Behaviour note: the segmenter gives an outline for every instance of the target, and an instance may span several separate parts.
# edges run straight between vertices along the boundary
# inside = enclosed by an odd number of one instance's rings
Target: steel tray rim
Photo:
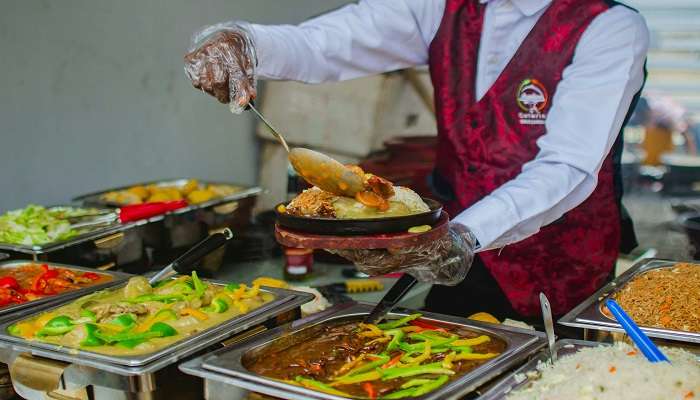
[[[113,277],[110,281],[98,285],[88,286],[74,290],[68,291],[57,295],[45,297],[23,303],[0,308],[0,318],[15,318],[15,313],[27,308],[46,305],[77,298],[87,294],[119,285],[128,279],[133,275],[117,271],[103,271],[92,268],[52,262],[40,262],[29,260],[11,260],[9,261],[0,262],[0,270],[7,268],[15,268],[26,264],[40,265],[45,264],[54,267],[84,272],[92,272]]]
[[[5,342],[22,345],[32,350],[43,350],[49,354],[62,354],[72,356],[68,359],[89,360],[126,367],[139,367],[153,362],[158,359],[167,357],[199,341],[206,341],[209,337],[214,336],[222,332],[229,333],[231,328],[243,324],[259,315],[272,312],[297,297],[308,297],[293,291],[282,289],[265,287],[260,289],[276,295],[274,300],[246,314],[235,317],[218,325],[184,338],[152,353],[134,356],[116,356],[102,354],[85,350],[75,349],[38,341],[31,341],[8,334],[7,329],[10,325],[32,317],[37,313],[0,321],[0,345]],[[40,312],[46,312],[60,307],[75,299],[68,299],[59,303],[55,303],[50,307],[43,308]],[[212,280],[205,280],[216,285],[224,286],[227,282]],[[110,288],[117,290],[127,284],[123,281],[124,285],[116,285]]]
[[[692,261],[678,261],[655,258],[650,258],[639,261],[622,274],[604,286],[557,321],[560,325],[611,332],[625,332],[620,324],[606,316],[600,311],[600,307],[603,302],[625,286],[629,281],[646,272],[656,269],[669,268],[678,263],[686,263],[696,264]],[[690,343],[700,343],[700,332],[689,332],[660,328],[640,326],[641,330],[651,337],[666,339]]]
[[[344,398],[302,388],[252,373],[242,366],[241,361],[244,354],[255,349],[266,346],[285,334],[291,334],[321,324],[340,319],[364,316],[371,310],[372,306],[364,303],[358,303],[350,307],[344,307],[336,313],[325,313],[319,318],[308,319],[305,323],[292,327],[280,327],[260,334],[236,345],[198,358],[181,365],[180,370],[207,379],[219,380],[224,379],[233,382],[242,382],[241,387],[246,384],[255,385],[255,391],[273,395],[274,392],[294,395],[298,398],[331,399],[335,400]],[[459,325],[473,331],[488,333],[505,341],[508,347],[504,353],[438,389],[419,398],[423,400],[462,396],[503,372],[511,365],[544,347],[545,343],[544,333],[499,325],[487,324],[456,317],[425,312],[423,318],[443,323]],[[235,364],[232,369],[216,368],[209,363],[224,353],[230,354]],[[397,309],[390,314],[398,316],[410,314],[411,310]]]

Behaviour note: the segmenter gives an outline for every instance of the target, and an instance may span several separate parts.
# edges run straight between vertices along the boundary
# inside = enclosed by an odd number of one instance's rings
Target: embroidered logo
[[[545,124],[546,116],[545,110],[549,101],[549,96],[547,91],[542,83],[535,79],[525,79],[519,85],[516,96],[516,101],[521,111],[517,113],[521,124],[534,125],[541,125]]]

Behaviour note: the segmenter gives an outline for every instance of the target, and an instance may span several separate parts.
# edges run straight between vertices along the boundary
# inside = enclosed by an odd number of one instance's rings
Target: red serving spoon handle
[[[184,200],[174,200],[176,201],[156,202],[148,203],[124,206],[120,208],[119,216],[120,222],[125,223],[145,219],[179,209],[187,206],[187,202]]]

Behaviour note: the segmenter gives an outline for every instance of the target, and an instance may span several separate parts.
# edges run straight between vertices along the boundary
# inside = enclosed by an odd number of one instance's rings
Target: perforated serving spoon
[[[272,133],[275,138],[279,141],[288,153],[288,157],[295,171],[309,183],[327,192],[342,196],[353,197],[358,193],[364,190],[363,181],[363,177],[353,171],[336,160],[322,153],[312,150],[304,148],[290,148],[283,136],[255,107],[253,103],[249,103],[249,108]]]

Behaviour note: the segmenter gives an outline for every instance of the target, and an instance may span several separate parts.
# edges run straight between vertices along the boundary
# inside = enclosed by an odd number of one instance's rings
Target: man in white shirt
[[[604,0],[365,0],[294,26],[265,26],[236,21],[208,27],[195,38],[196,45],[186,57],[186,72],[194,85],[239,111],[255,96],[255,78],[282,79],[313,83],[342,80],[429,63],[435,94],[438,123],[438,163],[434,177],[434,187],[454,217],[450,225],[451,255],[423,248],[405,249],[397,255],[383,250],[344,254],[361,268],[384,267],[412,272],[420,279],[453,286],[434,286],[426,305],[433,311],[464,315],[476,310],[491,311],[499,317],[535,316],[539,310],[537,294],[543,291],[551,300],[555,314],[564,313],[595,291],[611,274],[621,243],[621,189],[619,183],[619,146],[615,146],[631,105],[643,85],[648,33],[643,18],[632,9]],[[469,280],[464,278],[474,258]]]

